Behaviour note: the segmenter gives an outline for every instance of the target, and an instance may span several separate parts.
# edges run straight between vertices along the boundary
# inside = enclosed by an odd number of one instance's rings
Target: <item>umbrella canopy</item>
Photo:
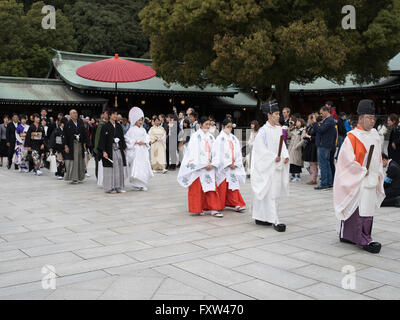
[[[149,79],[155,76],[156,74],[155,70],[148,66],[146,66],[136,62],[119,58],[117,53],[115,57],[94,62],[78,68],[76,72],[78,76],[91,80],[103,82],[111,82],[115,83],[122,82],[136,82]]]
[[[117,82],[136,82],[149,79],[155,76],[156,74],[155,70],[148,66],[146,66],[136,62],[119,58],[118,54],[115,54],[115,57],[90,63],[77,69],[76,74],[81,77],[86,79],[103,82],[111,82],[115,83],[115,89],[116,93],[115,98],[115,106],[117,106]]]

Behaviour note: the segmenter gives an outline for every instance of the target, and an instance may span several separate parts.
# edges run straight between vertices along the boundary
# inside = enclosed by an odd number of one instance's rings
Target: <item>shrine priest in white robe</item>
[[[289,194],[288,185],[289,187],[289,155],[285,143],[281,143],[281,154],[278,156],[282,132],[282,128],[279,124],[280,115],[278,103],[275,101],[271,101],[261,106],[262,112],[268,116],[268,120],[264,126],[260,128],[258,133],[255,139],[252,151],[251,176],[251,183],[253,194],[252,216],[255,220],[256,224],[266,226],[273,226],[276,231],[281,232],[286,232],[286,225],[280,223],[278,215],[278,199]]]
[[[369,253],[379,253],[381,249],[381,244],[373,241],[371,235],[372,231],[373,219],[375,212],[381,205],[385,197],[384,186],[384,175],[382,158],[381,153],[381,144],[378,132],[373,128],[375,124],[375,103],[371,100],[361,100],[357,110],[359,117],[357,128],[349,132],[341,148],[337,163],[333,189],[334,204],[335,214],[340,223],[339,233],[340,241],[353,244],[360,246]],[[367,168],[369,158],[371,158],[369,168]],[[370,149],[373,144],[374,149]]]
[[[129,180],[132,184],[133,190],[143,191],[147,191],[149,181],[153,176],[153,172],[151,167],[149,151],[150,149],[150,138],[143,126],[144,114],[142,110],[137,107],[133,107],[129,113],[130,127],[125,136],[125,140],[127,147],[126,152],[128,171]]]

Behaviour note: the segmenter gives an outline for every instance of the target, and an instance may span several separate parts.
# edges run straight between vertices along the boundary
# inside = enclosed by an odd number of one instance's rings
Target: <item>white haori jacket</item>
[[[145,129],[134,124],[128,131],[125,135],[125,139],[127,147],[126,152],[126,156],[128,168],[128,175],[131,182],[135,179],[139,180],[146,184],[148,183],[153,176],[153,172],[151,166],[149,154],[150,144],[150,138]],[[139,145],[135,142],[144,142],[144,145]]]
[[[281,162],[275,162],[276,157],[278,156],[279,144],[282,133],[282,127],[278,126],[273,126],[268,122],[262,127],[261,127],[255,139],[252,152],[251,173],[251,184],[254,195],[258,200],[262,200],[268,195],[268,199],[277,199],[281,197],[289,195],[289,163],[284,164],[284,160],[289,157],[285,142],[282,146],[281,157]]]
[[[364,158],[363,165],[356,161],[356,152],[351,141],[347,135],[341,148],[336,168],[333,191],[334,208],[336,217],[341,221],[346,220],[359,208],[359,215],[363,217],[369,217],[374,215],[376,209],[379,208],[385,197],[384,188],[384,174],[381,153],[380,137],[376,130],[367,131],[357,128],[348,133],[352,135],[357,139],[355,148],[358,148],[358,153],[364,147],[366,151]],[[370,148],[371,145],[375,145],[368,176],[366,176],[367,172],[366,166]]]
[[[240,184],[244,184],[246,179],[246,175],[243,164],[240,142],[233,134],[227,134],[222,130],[215,141],[212,152],[212,164],[217,170],[216,177],[218,186],[225,180],[227,181],[229,189],[233,191],[240,189]],[[233,164],[237,167],[232,170],[229,166]]]
[[[209,132],[205,132],[201,129],[192,134],[179,171],[177,180],[180,185],[186,188],[190,186],[199,177],[202,186],[203,192],[216,191],[216,172],[215,168],[209,171],[204,168],[211,164],[212,164],[212,150],[215,140],[213,136]]]

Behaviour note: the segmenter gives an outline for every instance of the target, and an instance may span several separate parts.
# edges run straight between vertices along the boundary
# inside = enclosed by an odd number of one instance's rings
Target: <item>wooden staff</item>
[[[104,158],[107,160],[111,163],[113,164],[113,161],[111,159],[107,158]]]
[[[367,160],[366,169],[369,170],[372,158],[372,157],[374,150],[375,146],[373,145],[370,146],[368,157]]]
[[[284,140],[284,136],[282,135],[281,134],[280,139],[278,153],[278,157],[282,156],[281,155],[283,144]]]

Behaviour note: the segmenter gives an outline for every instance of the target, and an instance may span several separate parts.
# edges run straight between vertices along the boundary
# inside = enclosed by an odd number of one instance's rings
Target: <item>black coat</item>
[[[390,184],[386,183],[384,184],[386,197],[389,198],[394,198],[398,196],[400,196],[400,165],[396,162],[394,160],[390,161],[390,162],[388,166],[387,173],[387,177],[391,179],[392,181]]]
[[[126,145],[125,141],[122,127],[119,123],[115,123],[115,129],[110,121],[102,126],[100,136],[98,147],[98,153],[102,159],[103,167],[113,167],[112,163],[103,157],[103,152],[107,153],[109,159],[113,160],[113,151],[112,147],[115,138],[119,138],[119,143],[118,141],[119,146],[122,156],[123,161],[123,165],[126,166],[126,160],[125,155]]]
[[[9,143],[10,143],[10,149],[11,147],[13,151],[14,150],[16,142],[16,138],[15,131],[16,133],[16,128],[13,122],[12,121],[7,125],[6,132],[6,142]]]
[[[77,121],[77,127],[71,119],[66,125],[64,129],[65,133],[65,144],[69,149],[69,153],[65,153],[65,160],[73,160],[74,150],[74,145],[75,135],[79,135],[79,142],[81,142],[82,146],[82,156],[84,159],[84,151],[85,153],[84,147],[88,142],[88,135],[83,122],[80,118]]]
[[[318,162],[317,152],[317,148],[315,143],[316,139],[316,133],[313,126],[308,126],[306,129],[306,133],[312,138],[304,138],[305,142],[304,141],[302,156],[302,160],[308,162]]]
[[[55,129],[54,129],[50,137],[49,146],[52,149],[58,152],[62,153],[63,157],[65,156],[65,130],[63,130],[59,127]],[[57,142],[61,142],[62,143],[57,143]]]
[[[388,154],[389,158],[394,160],[398,163],[400,163],[400,131],[398,127],[395,127],[391,132],[389,140],[388,150]],[[392,145],[394,142],[396,146],[396,149],[393,148]]]
[[[341,136],[346,137],[347,135],[347,131],[345,127],[344,122],[341,118],[339,118],[337,123],[338,129],[338,135]]]

